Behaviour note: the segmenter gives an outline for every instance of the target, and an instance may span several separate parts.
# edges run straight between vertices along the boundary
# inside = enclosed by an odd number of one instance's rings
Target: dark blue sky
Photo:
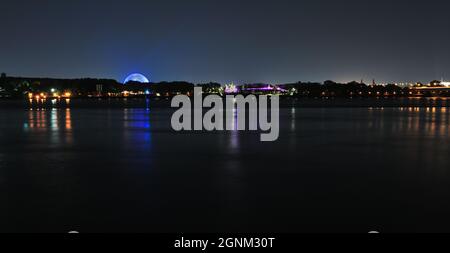
[[[379,81],[427,81],[443,78],[450,79],[450,4],[443,1],[423,1],[419,4],[412,1],[300,1],[176,1],[172,0],[158,1],[102,1],[2,0],[0,8],[0,71],[15,76],[56,77],[107,77],[121,81],[131,72],[141,72],[154,81],[171,80],[235,82],[266,82],[323,81],[327,79],[346,81],[364,79],[369,82],[374,78]]]

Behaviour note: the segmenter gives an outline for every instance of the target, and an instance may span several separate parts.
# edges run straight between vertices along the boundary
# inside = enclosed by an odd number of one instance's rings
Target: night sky
[[[0,71],[12,76],[53,77],[63,78],[86,77],[112,78],[121,81],[131,72],[141,72],[154,81],[184,80],[194,82],[264,82],[279,83],[300,81],[323,81],[329,79],[339,81],[364,80],[369,83],[374,77],[378,82],[421,81],[426,82],[436,79],[450,79],[450,3],[442,1],[422,1],[418,4],[411,1],[256,1],[185,1],[139,1],[135,0],[121,1],[2,0],[0,4]]]

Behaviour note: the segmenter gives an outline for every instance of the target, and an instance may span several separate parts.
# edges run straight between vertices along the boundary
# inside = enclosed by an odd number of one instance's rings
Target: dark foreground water
[[[170,129],[171,111],[162,107],[150,109],[142,108],[68,108],[14,108],[0,109],[0,232],[66,232],[74,229],[83,232],[212,232],[219,231],[242,232],[363,232],[378,230],[384,232],[450,232],[450,138],[449,133],[450,108],[441,107],[345,108],[282,108],[280,118],[280,136],[278,141],[270,143],[259,143],[259,133],[230,132],[176,133]]]

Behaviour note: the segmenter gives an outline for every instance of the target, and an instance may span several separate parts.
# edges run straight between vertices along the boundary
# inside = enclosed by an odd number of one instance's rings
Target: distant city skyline
[[[15,75],[11,75],[7,73],[1,72],[1,74],[4,74],[8,77],[20,78],[41,79],[87,79],[108,79],[116,81],[119,83],[125,83],[130,81],[146,83],[174,82],[182,81],[189,82],[194,84],[219,83],[223,85],[232,84],[254,84],[258,83],[273,84],[285,84],[302,82],[305,83],[323,83],[327,81],[332,81],[338,83],[349,83],[354,82],[363,83],[369,85],[374,83],[378,85],[380,84],[384,85],[389,84],[415,84],[420,83],[425,84],[429,84],[434,81],[439,81],[446,85],[450,84],[450,81],[444,78],[425,81],[395,81],[391,82],[387,81],[379,81],[375,79],[367,80],[362,79],[360,80],[336,80],[332,79],[318,80],[310,81],[312,80],[297,80],[289,82],[275,82],[257,81],[253,82],[249,81],[248,82],[230,81],[223,82],[215,80],[204,81],[202,82],[197,82],[189,80],[152,80],[144,74],[136,72],[130,73],[126,76],[125,80],[120,80],[110,77],[86,76],[61,77],[55,76],[35,76]],[[130,78],[137,75],[142,76],[142,78],[146,78],[146,80],[138,80]]]
[[[446,12],[450,7],[450,3],[432,0],[427,2],[403,1],[357,1],[353,0],[333,1],[322,0],[284,1],[189,1],[142,1],[138,0],[105,2],[84,0],[68,3],[52,0],[42,2],[5,0],[1,5],[2,20],[0,30],[4,39],[0,40],[0,71],[12,76],[63,78],[110,78],[121,82],[131,73],[143,73],[153,82],[182,80],[198,83],[214,81],[222,83],[287,83],[301,81],[322,82],[326,80],[344,82],[364,80],[369,83],[374,79],[381,83],[410,82],[450,79],[450,32],[448,28],[450,17]]]

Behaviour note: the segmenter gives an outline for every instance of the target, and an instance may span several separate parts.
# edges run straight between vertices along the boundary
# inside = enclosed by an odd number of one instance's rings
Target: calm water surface
[[[209,232],[220,231],[243,232],[365,232],[372,230],[388,232],[450,232],[450,126],[450,108],[443,107],[353,108],[288,108],[281,108],[279,141],[270,143],[259,143],[259,133],[233,132],[174,133],[170,127],[171,110],[163,108],[64,108],[30,109],[16,108],[0,109],[0,232],[66,232],[74,229],[83,232]]]

